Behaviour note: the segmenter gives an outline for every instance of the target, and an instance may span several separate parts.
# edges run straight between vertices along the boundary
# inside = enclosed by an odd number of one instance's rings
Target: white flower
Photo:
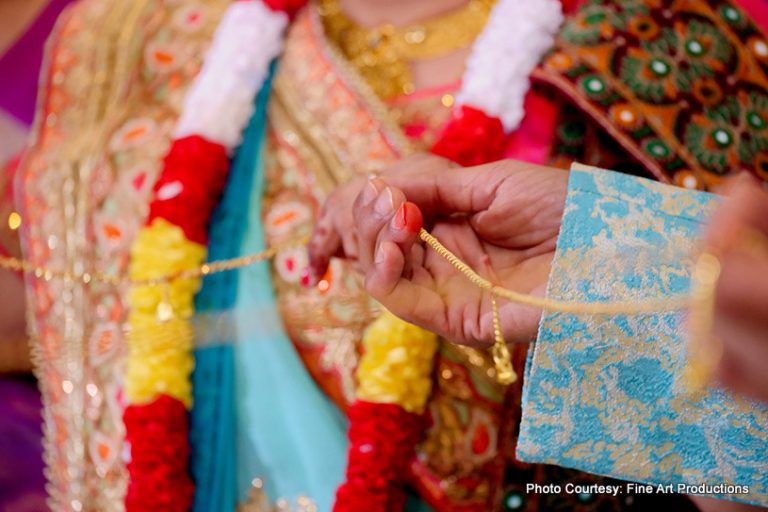
[[[485,29],[475,42],[473,50],[467,62],[467,68],[457,100],[457,106],[466,105],[479,109],[488,115],[500,118],[507,132],[516,129],[524,115],[524,99],[530,85],[529,76],[544,54],[553,44],[555,36],[563,20],[560,0],[500,0],[494,8]]]
[[[226,11],[216,32],[200,73],[189,90],[175,133],[176,138],[192,135],[198,135],[212,142],[219,143],[231,151],[239,145],[244,130],[253,113],[253,100],[267,77],[270,64],[282,49],[282,33],[288,22],[287,14],[272,11],[261,2],[234,2]]]

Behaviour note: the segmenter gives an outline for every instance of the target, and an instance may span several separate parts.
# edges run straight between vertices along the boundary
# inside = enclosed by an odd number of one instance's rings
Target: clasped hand
[[[418,243],[418,231],[424,225],[443,243],[486,279],[515,290],[543,295],[553,256],[562,215],[568,175],[565,171],[511,161],[474,168],[461,168],[443,159],[428,155],[417,155],[402,162],[377,179],[358,180],[336,190],[326,202],[310,242],[310,273],[315,281],[324,273],[331,255],[354,259],[365,278],[366,290],[393,313],[415,324],[426,327],[452,341],[473,346],[488,347],[493,339],[493,325],[490,295],[472,284],[442,257]],[[502,302],[500,306],[502,329],[508,341],[529,341],[535,334],[540,314],[538,309]]]
[[[478,273],[501,286],[521,292],[543,295],[558,235],[566,197],[568,172],[509,160],[472,168],[460,168],[448,161],[429,155],[416,155],[400,162],[377,179],[357,179],[337,189],[328,199],[317,222],[309,246],[311,280],[316,282],[325,271],[332,256],[353,260],[364,277],[367,292],[400,318],[431,330],[456,343],[488,348],[493,340],[492,309],[489,294],[473,285],[442,257],[417,242],[422,225]],[[706,230],[702,246],[720,257],[723,268],[716,295],[714,335],[722,341],[724,348],[718,376],[720,381],[732,389],[768,402],[768,243],[754,244],[745,249],[744,232],[768,241],[768,194],[753,178],[739,177],[724,188],[728,196]],[[502,301],[500,307],[501,328],[507,341],[530,341],[535,335],[541,311]]]

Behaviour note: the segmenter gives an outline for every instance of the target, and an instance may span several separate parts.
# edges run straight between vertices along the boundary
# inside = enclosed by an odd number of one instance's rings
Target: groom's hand
[[[513,161],[503,161],[473,168],[438,170],[413,174],[404,179],[398,177],[373,180],[368,183],[356,201],[353,213],[356,228],[358,264],[365,275],[366,288],[370,294],[396,315],[461,344],[488,346],[494,340],[490,295],[472,284],[440,255],[419,243],[418,234],[423,224],[448,248],[485,278],[520,292],[543,294],[556,244],[567,190],[567,172]],[[502,328],[507,341],[527,341],[534,337],[541,311],[499,300]]]

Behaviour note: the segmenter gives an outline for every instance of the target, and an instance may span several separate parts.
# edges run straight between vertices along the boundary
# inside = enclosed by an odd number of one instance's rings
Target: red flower
[[[182,228],[189,240],[202,244],[207,243],[207,227],[212,212],[219,200],[226,183],[229,167],[229,161],[225,149],[222,145],[210,142],[199,136],[189,136],[174,141],[164,161],[164,167],[160,177],[154,187],[155,198],[151,204],[147,224],[160,217]]]
[[[348,460],[345,483],[337,490],[334,512],[356,512],[362,510],[369,512],[395,512],[402,509],[404,502],[404,477],[407,473],[408,466],[414,455],[414,448],[423,431],[424,424],[422,416],[407,412],[395,404],[385,404],[356,401],[348,411],[350,422]]]
[[[306,4],[306,0],[264,0],[264,1],[268,7],[275,11],[281,11],[287,13],[291,20],[299,10]]]
[[[124,412],[124,421],[126,428],[126,437],[131,449],[131,459],[128,465],[130,480],[125,503],[127,512],[159,511],[164,512],[186,512],[191,508],[194,488],[188,472],[189,448],[187,411],[181,402],[166,395],[162,395],[150,404],[139,406],[129,406]]]
[[[483,112],[475,108],[464,105],[459,110],[455,110],[451,119],[445,126],[441,135],[431,149],[434,154],[448,158],[464,166],[471,166],[491,162],[502,158],[506,136],[500,119],[488,116]]]

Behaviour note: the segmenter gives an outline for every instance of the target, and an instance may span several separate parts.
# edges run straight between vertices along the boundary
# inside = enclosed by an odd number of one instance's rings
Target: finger
[[[405,257],[399,245],[390,240],[382,240],[377,249],[374,266],[370,267],[365,279],[365,287],[369,294],[395,315],[413,324],[428,328],[447,325],[445,318],[445,305],[439,295],[428,286],[423,286],[402,277],[405,261]]]
[[[456,168],[433,169],[417,174],[400,174],[386,175],[384,179],[388,185],[401,189],[407,198],[418,205],[423,212],[429,216],[446,215],[461,213],[473,213],[483,209],[490,204],[492,193],[496,189],[496,185],[501,179],[501,174],[482,167],[454,169]]]
[[[768,400],[768,258],[762,258],[736,251],[727,253],[722,259],[723,268],[716,292],[714,335],[723,342],[723,357],[720,367],[720,381],[735,392]]]
[[[337,200],[333,194],[326,201],[316,222],[312,232],[308,246],[309,274],[309,283],[313,285],[317,283],[327,271],[328,264],[332,256],[356,256],[357,246],[355,237],[350,233],[346,232],[339,224],[338,217],[331,204]],[[383,182],[368,181],[359,196],[375,197],[384,185]]]
[[[471,214],[484,210],[492,203],[499,185],[509,176],[522,173],[551,172],[552,169],[512,160],[504,160],[489,164],[468,168],[455,168],[449,167],[432,169],[416,174],[403,174],[387,175],[383,178],[387,184],[400,189],[408,199],[418,205],[424,215],[429,216],[459,213]]]
[[[538,328],[542,315],[542,310],[538,308],[516,304],[508,302],[503,302],[499,308],[499,312],[501,328],[505,339],[509,343],[529,343],[536,339]],[[531,295],[541,297],[545,296],[546,285],[542,285],[530,292]]]
[[[331,257],[339,253],[342,248],[342,240],[333,224],[333,219],[331,214],[322,214],[315,224],[308,246],[309,285],[315,285],[326,272]]]
[[[729,317],[721,318],[717,320],[715,333],[723,342],[723,355],[720,363],[718,379],[722,384],[735,392],[763,399],[768,399],[768,372],[766,368],[768,364],[768,340],[765,336],[766,328],[766,322],[746,322],[742,319]]]
[[[721,257],[722,270],[717,285],[715,293],[715,306],[717,315],[732,315],[747,319],[768,319],[768,256],[760,256],[735,250]]]
[[[340,233],[341,243],[341,254],[338,255],[352,261],[357,260],[358,244],[357,235],[355,230],[338,226],[336,229],[337,233]]]
[[[391,222],[396,212],[405,201],[405,197],[401,191],[392,187],[385,186],[373,200],[365,200],[368,198],[361,198],[354,211],[356,228],[358,239],[358,258],[361,269],[367,273],[369,268],[373,266],[377,240],[380,232]]]
[[[403,254],[408,256],[405,260],[403,272],[403,276],[407,277],[411,274],[414,264],[411,258],[412,250],[419,238],[419,232],[423,224],[421,212],[415,204],[408,202],[404,202],[400,206],[391,219],[385,226],[379,234],[377,240],[388,240],[396,243],[400,248]]]
[[[725,252],[739,243],[739,238],[743,236],[745,227],[768,236],[768,194],[762,188],[755,179],[745,173],[732,180],[728,187],[728,194],[723,203],[712,217],[705,233],[704,244],[707,249],[718,253]]]

